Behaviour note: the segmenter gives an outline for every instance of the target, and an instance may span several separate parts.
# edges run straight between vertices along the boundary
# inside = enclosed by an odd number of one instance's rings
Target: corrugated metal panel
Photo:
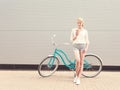
[[[104,65],[115,65],[119,66],[120,64],[119,55],[120,51],[119,50],[120,42],[119,37],[120,39],[120,24],[119,26],[120,20],[120,11],[119,13],[120,7],[119,5],[120,1],[118,0],[91,0],[71,0],[73,1],[67,0],[34,0],[36,1],[30,0],[22,0],[18,1],[12,0],[1,0],[0,3],[0,64],[36,64],[40,62],[44,57],[52,52],[53,48],[51,45],[50,37],[54,34],[58,35],[57,36],[56,39],[58,43],[67,42],[69,42],[70,33],[72,28],[76,27],[76,18],[80,16],[84,18],[85,22],[85,28],[89,30],[90,44],[89,50],[88,52],[96,53],[96,54],[100,55],[103,60]],[[60,46],[60,48],[62,48],[69,54],[72,59],[74,58],[71,46],[70,47],[66,46]]]

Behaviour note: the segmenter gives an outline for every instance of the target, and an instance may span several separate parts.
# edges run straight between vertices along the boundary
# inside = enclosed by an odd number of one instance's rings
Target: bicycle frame
[[[75,59],[73,62],[69,59],[67,55],[63,50],[59,49],[56,48],[53,55],[55,57],[59,56],[61,59],[64,65],[70,69],[75,69]],[[65,61],[65,60],[62,55],[64,55],[66,59],[70,64],[67,64]]]
[[[73,62],[69,59],[67,55],[63,50],[59,49],[56,48],[53,55],[55,57],[59,56],[61,59],[64,65],[70,69],[75,70],[75,59]],[[88,60],[84,60],[84,68],[89,69],[87,68],[91,68],[91,65],[86,61]],[[50,62],[48,63],[49,67],[53,67],[51,66],[53,65],[55,60],[54,59],[50,59]],[[65,61],[65,60],[62,55],[64,55],[66,59],[69,63],[68,65]]]

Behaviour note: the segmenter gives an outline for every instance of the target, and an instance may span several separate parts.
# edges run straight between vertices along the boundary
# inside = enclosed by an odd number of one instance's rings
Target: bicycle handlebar
[[[53,46],[57,46],[58,45],[54,40],[54,39],[56,36],[56,34],[53,34],[52,38],[51,36],[52,44]],[[61,44],[62,45],[67,45],[67,46],[71,44],[66,42]],[[59,43],[59,45],[60,45],[60,44]]]

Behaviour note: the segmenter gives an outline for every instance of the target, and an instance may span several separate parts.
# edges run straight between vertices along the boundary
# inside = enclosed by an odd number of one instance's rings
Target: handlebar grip
[[[70,45],[70,43],[62,43],[65,45]]]

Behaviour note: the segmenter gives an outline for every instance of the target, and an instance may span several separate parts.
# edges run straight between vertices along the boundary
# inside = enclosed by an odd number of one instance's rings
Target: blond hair
[[[82,26],[84,26],[84,22],[83,18],[79,17],[80,18],[76,19],[82,23]]]

